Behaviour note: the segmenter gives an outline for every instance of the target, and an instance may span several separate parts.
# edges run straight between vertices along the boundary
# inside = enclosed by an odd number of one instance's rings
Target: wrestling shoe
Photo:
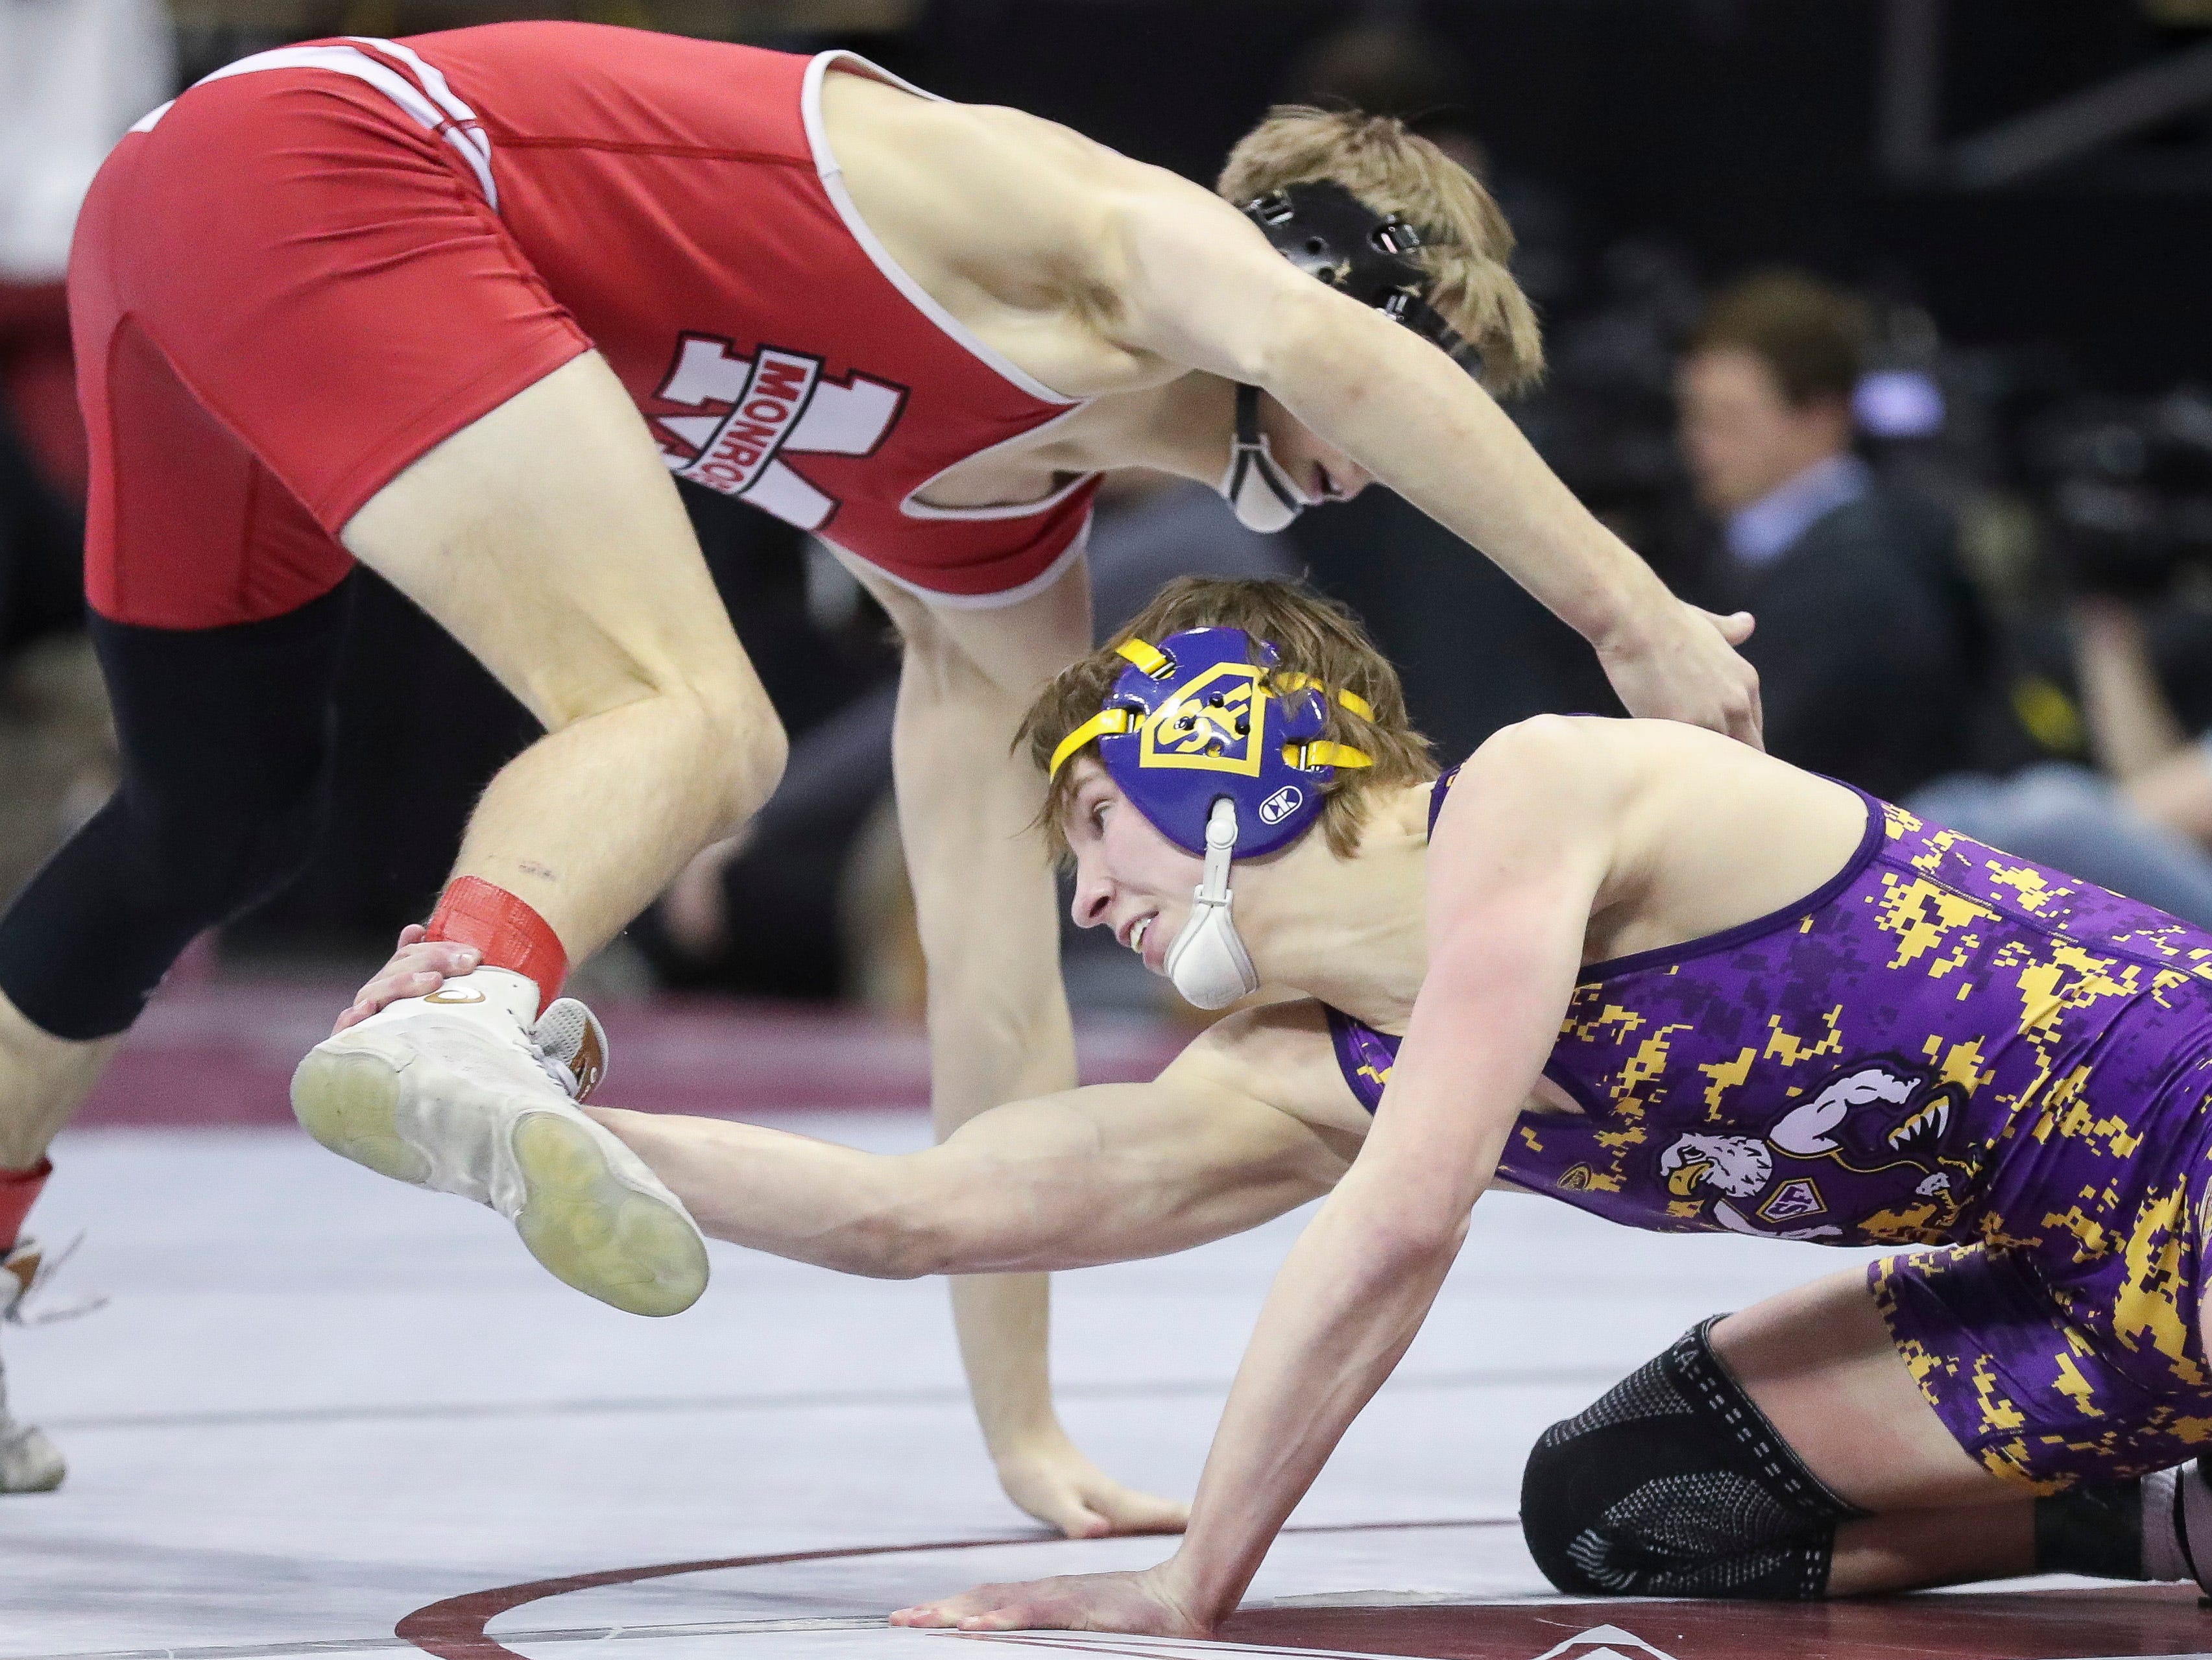
[[[66,1461],[43,1431],[16,1420],[8,1410],[3,1361],[0,1362],[0,1493],[46,1492],[59,1487],[66,1474]],[[27,1239],[20,1241],[0,1261],[0,1321],[22,1323],[22,1305],[33,1289],[51,1274],[35,1243]]]
[[[527,978],[502,970],[480,969],[422,998],[402,1000],[315,1046],[295,1071],[290,1094],[298,1120],[321,1145],[392,1179],[484,1203],[514,1223],[532,1256],[562,1282],[627,1312],[664,1316],[686,1310],[703,1292],[709,1270],[702,1236],[686,1210],[638,1157],[577,1106],[605,1070],[605,1033],[581,1002],[561,999],[532,1025],[537,989]]]

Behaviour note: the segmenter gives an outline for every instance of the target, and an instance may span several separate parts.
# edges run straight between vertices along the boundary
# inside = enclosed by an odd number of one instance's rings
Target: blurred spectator
[[[114,781],[105,696],[81,629],[84,435],[75,398],[64,279],[76,210],[100,161],[127,126],[173,91],[168,15],[156,0],[0,0],[0,899],[15,892],[57,842],[106,797]]]
[[[2056,761],[2035,766],[2007,781],[1966,776],[1941,780],[1911,801],[1911,810],[2008,852],[2048,864],[2154,905],[2203,927],[2212,924],[2212,733],[2191,740],[2184,732],[2161,683],[2142,612],[2126,599],[2086,594],[2073,605],[2075,677],[2092,750],[2106,772]]]
[[[1731,581],[1722,608],[1752,610],[1759,626],[1745,653],[1760,672],[1768,748],[1780,757],[1897,800],[1934,776],[1969,764],[1986,684],[1987,639],[1959,564],[1950,521],[1933,505],[1881,483],[1853,450],[1852,398],[1861,375],[1868,324],[1858,301],[1803,275],[1777,271],[1752,277],[1716,296],[1691,339],[1676,375],[1684,450],[1701,504],[1723,520]]]
[[[780,996],[832,997],[844,990],[874,1006],[920,1012],[921,961],[890,806],[896,677],[886,664],[877,686],[796,739],[781,787],[744,833],[707,849],[692,860],[635,932],[653,962],[674,983]],[[1284,544],[1243,528],[1215,493],[1194,483],[1115,477],[1103,491],[1089,547],[1097,634],[1102,641],[1173,576],[1186,573],[1246,576],[1291,575]],[[1150,1000],[1141,967],[1112,940],[1084,937],[1069,964],[1071,995],[1081,1005]]]
[[[0,0],[0,378],[33,456],[47,479],[70,498],[82,495],[85,465],[83,439],[74,402],[63,283],[77,210],[104,156],[131,125],[175,91],[173,35],[167,13],[157,0]]]

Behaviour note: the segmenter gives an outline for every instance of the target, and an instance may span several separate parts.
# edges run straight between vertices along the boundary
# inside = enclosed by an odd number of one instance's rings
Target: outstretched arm
[[[1571,735],[1538,723],[1492,740],[1478,756],[1440,823],[1430,879],[1430,970],[1372,1131],[1352,1168],[1294,1248],[1272,1289],[1225,1408],[1182,1548],[1169,1562],[1148,1572],[991,1587],[893,1616],[897,1623],[991,1630],[1057,1627],[1205,1636],[1233,1609],[1279,1528],[1357,1415],[1413,1341],[1456,1253],[1473,1202],[1492,1177],[1516,1114],[1540,1073],[1573,986],[1589,909],[1608,866],[1607,844],[1585,812],[1540,811],[1534,804],[1583,793]]]
[[[1264,387],[1307,426],[1493,561],[1592,643],[1631,714],[1686,721],[1759,743],[1760,720],[1756,673],[1733,649],[1751,630],[1748,617],[1721,619],[1678,601],[1639,557],[1581,505],[1482,387],[1431,344],[1376,311],[1323,286],[1285,261],[1235,208],[1185,181],[1155,173],[1122,198],[1109,252],[1123,306],[1108,325],[1128,344],[1204,371]]]
[[[1166,1255],[1249,1229],[1328,1190],[1351,1158],[1355,1135],[1314,1129],[1277,1104],[1331,1087],[1351,1101],[1334,1076],[1325,1025],[1311,1004],[1252,1010],[1204,1034],[1153,1083],[1091,1086],[991,1109],[970,1119],[940,1144],[911,1155],[877,1155],[784,1131],[714,1119],[590,1109],[656,1171],[712,1237],[842,1272],[881,1278],[1044,1271]]]

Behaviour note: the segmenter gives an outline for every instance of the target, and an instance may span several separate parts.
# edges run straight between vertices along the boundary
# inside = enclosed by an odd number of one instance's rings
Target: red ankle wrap
[[[52,1170],[50,1160],[42,1158],[34,1167],[19,1171],[0,1170],[0,1253],[10,1248],[17,1242],[23,1223]]]
[[[428,939],[472,945],[482,952],[483,966],[512,970],[532,981],[540,991],[540,1013],[559,994],[568,965],[564,950],[551,927],[534,909],[511,892],[473,876],[462,876],[449,884],[428,924]]]

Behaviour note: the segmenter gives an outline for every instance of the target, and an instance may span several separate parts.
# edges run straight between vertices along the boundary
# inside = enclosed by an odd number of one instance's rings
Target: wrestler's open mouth
[[[1123,940],[1124,946],[1142,956],[1145,939],[1152,922],[1157,914],[1153,913],[1139,917],[1128,929]]]
[[[1941,1096],[1913,1114],[1887,1135],[1887,1140],[1892,1149],[1902,1151],[1910,1144],[1939,1140],[1948,1128],[1950,1100],[1947,1095]]]

